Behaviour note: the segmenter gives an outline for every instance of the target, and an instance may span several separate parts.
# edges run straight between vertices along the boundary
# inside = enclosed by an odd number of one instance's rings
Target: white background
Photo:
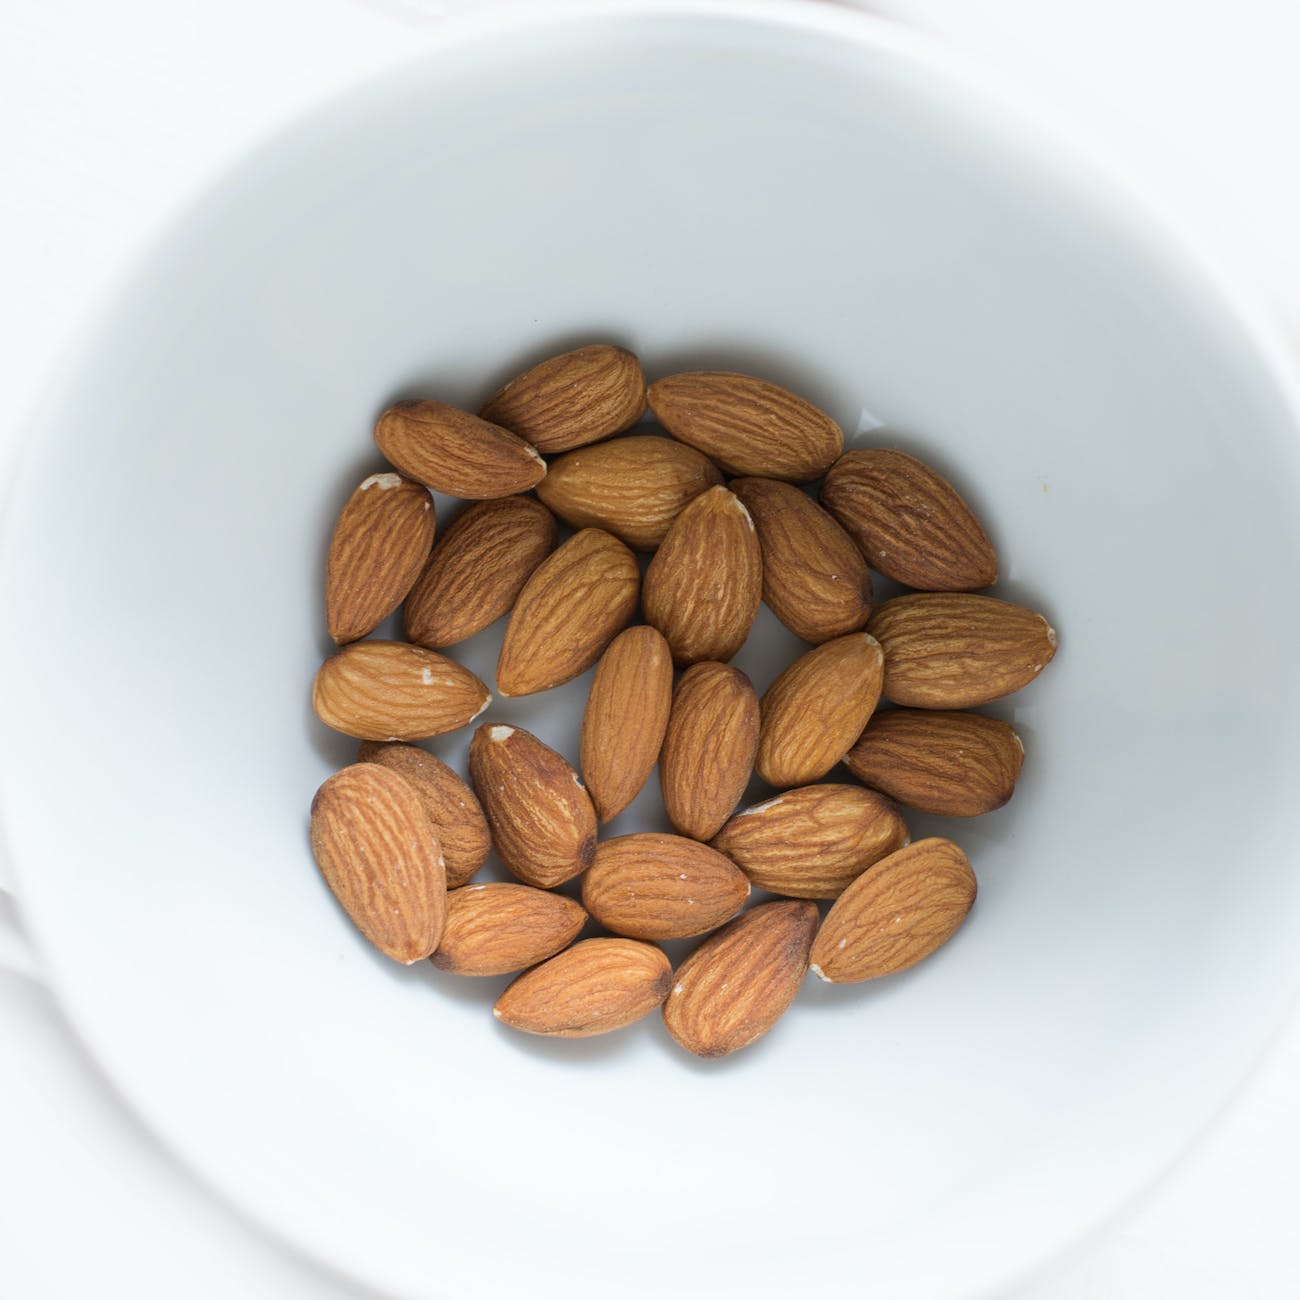
[[[0,8],[0,356],[0,473],[77,325],[196,186],[272,126],[335,88],[416,54],[454,0],[6,0]],[[970,51],[1040,98],[1048,115],[1083,128],[1178,205],[1277,314],[1300,349],[1300,159],[1294,139],[1300,116],[1300,7],[1284,0],[881,0],[873,8]],[[148,1135],[97,1073],[38,984],[0,969],[0,1290],[6,1300],[61,1300],[79,1293],[136,1298],[339,1300],[359,1294],[267,1241],[201,1188]],[[1292,1209],[1300,1201],[1300,1022],[1296,1014],[1240,1095],[1172,1172],[1098,1236],[1081,1244],[1004,1300],[1280,1300],[1300,1295]]]

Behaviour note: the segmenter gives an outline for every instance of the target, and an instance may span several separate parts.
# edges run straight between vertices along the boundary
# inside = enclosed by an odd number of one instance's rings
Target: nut
[[[588,919],[581,905],[568,897],[522,884],[495,882],[457,888],[448,893],[446,919],[441,939],[431,959],[436,967],[460,975],[495,976],[526,969],[550,958],[573,942]]]

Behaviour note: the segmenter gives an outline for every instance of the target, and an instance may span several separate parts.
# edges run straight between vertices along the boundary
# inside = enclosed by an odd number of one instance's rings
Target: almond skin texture
[[[520,884],[499,882],[473,885],[451,891],[447,897],[447,914],[441,940],[431,959],[435,967],[457,974],[475,976],[495,976],[520,971],[546,960],[570,945],[588,920],[581,905],[566,896]]]
[[[581,769],[600,822],[610,821],[636,798],[653,768],[661,748],[672,701],[673,665],[667,642],[653,627],[637,626],[625,630],[613,640],[598,663],[583,719],[581,738]]]
[[[403,615],[405,637],[430,649],[441,649],[464,641],[510,611],[529,577],[556,546],[557,530],[555,519],[544,506],[530,498],[516,496],[473,504],[456,518],[435,546],[404,604]]]
[[[643,601],[645,620],[662,632],[670,645],[675,663],[684,667],[699,661],[727,661],[744,645],[762,597],[762,568],[759,544],[752,519],[738,497],[720,485],[696,497],[675,520],[645,573]]]
[[[640,586],[640,570],[633,552],[609,534],[594,528],[577,532],[536,569],[520,592],[507,627],[497,666],[497,689],[503,696],[521,696],[547,690],[579,675],[597,661],[609,643],[636,615]]]
[[[907,806],[936,815],[967,817],[984,814],[1003,806],[1012,796],[1023,762],[1024,748],[1015,730],[1007,723],[975,713],[928,710],[894,709],[876,713],[844,760],[854,777]]]
[[[761,706],[761,731],[755,766],[764,781],[778,788],[806,785],[823,777],[844,755],[865,726],[880,697],[885,664],[879,643],[869,634],[853,633],[811,649],[786,668],[764,695]]]
[[[970,708],[1007,696],[1031,682],[1054,657],[1057,647],[1056,633],[1039,613],[987,596],[952,593],[917,593],[888,600],[874,611],[867,627],[884,648],[886,668],[883,695],[893,703],[911,707],[953,710]]]
[[[572,767],[556,752],[525,730],[497,724],[482,724],[470,744],[469,763],[471,779],[490,826],[494,846],[507,868],[524,883],[550,889],[581,873],[591,864],[595,852],[597,825],[593,805]]]
[[[589,345],[543,361],[503,387],[481,408],[480,417],[518,434],[544,453],[551,454],[582,446],[627,429],[641,417],[646,407],[645,382],[637,356],[624,348],[608,345]]]
[[[510,496],[534,488],[546,474],[545,461],[529,443],[511,432],[467,412],[438,401],[400,401],[383,412],[376,423],[374,438],[381,452],[399,471],[439,492],[465,499],[486,499]]]
[[[443,931],[446,906],[445,874],[438,840],[416,793],[403,777],[372,763],[347,766],[327,779],[318,790],[311,805],[310,834],[313,853],[328,887],[364,936],[388,957],[408,965],[433,953]]]
[[[336,643],[343,644],[364,637],[397,608],[417,578],[429,554],[435,531],[435,514],[432,499],[423,485],[394,473],[383,473],[368,476],[352,495],[337,519],[328,554],[326,580],[326,611],[328,632]]]
[[[976,879],[964,852],[946,839],[928,837],[885,858],[860,877],[833,904],[814,940],[811,956],[811,970],[826,982],[844,983],[858,982],[907,969],[937,949],[955,933],[969,912],[976,895]]]
[[[384,743],[366,741],[360,747],[356,761],[376,763],[403,776],[414,788],[437,835],[443,855],[448,889],[455,889],[465,884],[483,865],[492,846],[486,819],[474,793],[453,769],[431,754],[413,745],[398,742]]]
[[[348,735],[365,740],[415,740],[449,732],[465,726],[485,709],[492,699],[484,684],[471,672],[447,657],[419,647],[393,641],[371,640],[350,644],[325,661],[318,671],[313,688],[313,706],[321,721]]]
[[[672,824],[680,834],[699,840],[711,839],[737,806],[749,781],[758,744],[760,719],[759,702],[748,675],[730,665],[708,662],[694,665],[683,674],[675,690],[659,763],[659,778],[665,808]]]
[[[740,910],[749,894],[749,884],[743,873],[727,858],[707,846],[680,836],[650,832],[622,836],[599,844],[594,862],[583,879],[583,904],[594,920],[616,933],[634,938],[659,940],[688,937],[713,930]]]
[[[777,618],[797,636],[813,645],[864,628],[871,609],[872,583],[867,563],[850,537],[831,516],[796,486],[772,479],[744,478],[731,481],[729,486],[747,508],[756,526],[762,557],[762,597]]]
[[[907,827],[891,800],[863,787],[826,783],[794,789],[733,816],[710,843],[740,866],[754,886],[770,892],[796,898],[821,899],[838,897],[865,869],[909,843]]]
[[[757,476],[803,483],[821,477],[843,451],[843,433],[830,417],[806,401],[768,381],[734,372],[686,372],[659,380],[648,389],[649,405],[660,424],[679,440],[702,451],[729,475]]]
[[[569,1038],[588,1037],[621,1028],[646,1016],[663,1002],[671,986],[672,972],[667,957],[654,945],[621,938],[596,938],[580,942],[515,980],[502,994],[494,1009],[494,1016],[511,1027],[531,1034]]]
[[[666,1030],[680,1046],[701,1057],[718,1057],[741,1049],[768,1032],[793,1001],[808,968],[809,950],[818,922],[817,906],[809,901],[775,901],[754,907],[708,938],[680,964],[673,978],[672,989],[662,1008]]]
[[[538,495],[557,515],[575,528],[594,526],[606,530],[636,550],[649,551],[658,548],[679,512],[700,493],[722,482],[722,474],[702,453],[668,437],[629,435],[560,456],[550,464],[546,478],[537,486]]]
[[[879,449],[847,451],[830,470],[821,489],[820,500],[856,542],[873,568],[905,585],[928,591],[970,591],[990,586],[997,580],[998,564],[994,549],[979,521],[955,489],[937,472],[905,452]]]

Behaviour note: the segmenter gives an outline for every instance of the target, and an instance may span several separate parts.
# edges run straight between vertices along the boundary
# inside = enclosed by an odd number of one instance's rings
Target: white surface
[[[1103,1245],[1100,1252],[1062,1272],[1056,1281],[1046,1281],[1033,1295],[1068,1297],[1087,1295],[1125,1296],[1161,1294],[1161,1287],[1182,1296],[1225,1295],[1225,1280],[1231,1263],[1231,1295],[1283,1296],[1294,1292],[1295,1271],[1278,1248],[1269,1249],[1269,1226],[1281,1227],[1281,1219],[1273,1210],[1294,1197],[1295,1181],[1286,1171],[1288,1159],[1278,1157],[1277,1150],[1295,1152],[1295,1123],[1284,1111],[1280,1101],[1286,1096],[1286,1080],[1297,1078],[1296,1052],[1287,1052],[1286,1042],[1277,1054],[1273,1072],[1256,1083],[1251,1094],[1252,1106],[1240,1109],[1219,1132],[1218,1146],[1201,1152],[1199,1171],[1196,1164],[1142,1216],[1128,1219],[1126,1225]],[[115,1256],[106,1238],[110,1237],[115,1247],[134,1230],[141,1234],[154,1232],[157,1225],[139,1211],[150,1202],[143,1186],[153,1174],[167,1182],[161,1164],[156,1170],[149,1167],[149,1157],[142,1156],[134,1171],[140,1174],[140,1196],[106,1195],[95,1199],[84,1194],[96,1185],[92,1169],[82,1178],[65,1180],[57,1196],[40,1175],[47,1173],[52,1163],[48,1158],[49,1150],[67,1137],[69,1128],[67,1117],[80,1115],[86,1122],[80,1132],[94,1135],[77,1146],[90,1145],[104,1153],[115,1170],[130,1165],[131,1140],[125,1137],[119,1141],[107,1133],[112,1123],[103,1110],[95,1111],[96,1095],[82,1080],[72,1084],[66,1061],[56,1061],[55,1040],[31,1034],[31,1050],[23,1060],[39,1076],[44,1061],[50,1067],[49,1076],[64,1081],[61,1088],[14,1088],[13,1095],[25,1104],[23,1128],[12,1148],[6,1143],[6,1150],[42,1152],[46,1157],[42,1165],[33,1160],[10,1161],[5,1169],[32,1169],[29,1190],[20,1189],[15,1206],[5,1205],[6,1213],[0,1217],[0,1232],[9,1237],[12,1225],[33,1225],[25,1230],[12,1231],[12,1241],[5,1241],[6,1253],[21,1270],[24,1258],[30,1265],[26,1279],[27,1294],[41,1294],[42,1276],[47,1280],[64,1268],[62,1293],[57,1287],[49,1294],[66,1293],[73,1281],[83,1281],[88,1274],[76,1271],[95,1255],[93,1250],[86,1252],[85,1259],[54,1258],[34,1248],[43,1239],[42,1226],[48,1231],[51,1213],[57,1209],[57,1218],[90,1224],[92,1215],[96,1216],[95,1225],[102,1223],[107,1206],[122,1217],[120,1233],[89,1234],[92,1241],[100,1241],[105,1250],[101,1264],[112,1276],[115,1263],[123,1280],[129,1270],[143,1272],[147,1289],[150,1262],[134,1262],[139,1253],[119,1250]],[[20,374],[33,371],[32,358],[40,358],[39,346],[33,351],[32,337],[40,338],[42,322],[59,313],[47,306],[60,300],[58,292],[50,293],[50,286],[62,283],[64,309],[70,318],[81,293],[93,291],[94,275],[78,263],[87,245],[93,247],[98,233],[90,226],[65,246],[55,243],[44,262],[40,255],[40,235],[43,228],[72,220],[74,212],[98,211],[85,199],[85,177],[74,170],[72,176],[54,180],[33,163],[34,187],[20,187],[20,201],[27,205],[40,187],[37,183],[43,175],[58,197],[58,202],[30,227],[19,227],[19,237],[6,244],[6,257],[13,257],[15,275],[9,279],[34,288],[30,297],[38,313],[34,318],[25,314],[20,327],[16,321],[8,333],[9,355],[18,358]],[[58,85],[66,98],[69,82],[95,104],[95,113],[75,115],[70,126],[66,119],[41,149],[42,137],[39,126],[24,142],[25,155],[66,158],[68,136],[75,137],[85,151],[80,166],[84,169],[91,157],[102,158],[103,149],[86,148],[87,139],[102,143],[116,139],[111,112],[105,108],[122,100],[129,104],[142,100],[146,109],[131,126],[147,134],[151,130],[166,135],[175,125],[178,115],[172,112],[167,123],[159,123],[161,105],[170,105],[175,96],[177,80],[185,86],[204,86],[211,97],[229,92],[229,74],[222,74],[220,57],[206,70],[215,84],[204,83],[202,74],[205,64],[199,63],[199,71],[188,70],[182,78],[168,59],[164,74],[151,85],[148,78],[117,75],[100,83],[98,95],[86,87],[85,78],[69,77],[69,59],[75,59],[75,44],[69,54],[65,30],[60,32]],[[161,206],[167,206],[168,183],[184,186],[184,165],[199,147],[192,132],[188,140],[182,132],[173,139],[174,146],[185,145],[185,157],[168,158],[165,146],[151,140],[152,157],[136,163],[139,172],[132,174],[130,158],[112,169],[114,177],[133,176],[140,182],[137,188],[148,193],[150,183],[158,187],[154,192]],[[337,20],[342,41],[335,53],[339,63],[324,75],[336,75],[338,67],[346,67],[348,57],[386,57],[387,48],[379,37],[369,49],[360,34],[367,24],[380,28],[368,14],[342,16],[347,11],[329,11],[313,17],[310,30],[315,34],[330,31],[330,22]],[[275,40],[263,41],[252,52],[238,30],[225,32],[225,46],[220,30],[204,30],[203,39],[193,39],[191,53],[200,50],[241,57],[254,52],[264,62],[267,86],[275,86],[275,94],[292,96],[293,87],[285,88],[285,68],[277,66]],[[201,1277],[213,1280],[216,1287],[210,1294],[231,1294],[230,1276],[205,1264],[204,1249],[214,1241],[222,1244],[219,1253],[223,1268],[229,1266],[233,1256],[231,1242],[240,1240],[240,1234],[226,1223],[219,1213],[212,1213],[211,1237],[195,1232],[193,1260]],[[141,21],[139,28],[151,37],[159,37],[164,44],[154,47],[155,56],[165,46],[167,35],[180,29],[168,26],[168,22],[190,22],[214,25],[217,29],[235,27],[227,9],[224,17],[195,8],[193,12],[172,6],[167,12],[171,18],[149,13],[150,21]],[[265,1283],[269,1276],[281,1280],[268,1251],[249,1245],[250,1276]],[[238,109],[222,114],[223,125],[209,128],[216,151],[237,136],[241,119]],[[122,209],[123,229],[143,230],[148,224],[143,200],[138,211],[128,197],[131,187],[128,183]],[[31,57],[31,44],[9,81],[21,90],[41,67],[40,59]],[[1276,179],[1263,206],[1273,213],[1285,209],[1287,190],[1277,188]],[[1224,1189],[1243,1188],[1250,1184],[1250,1196],[1239,1202],[1239,1214],[1221,1199]],[[130,71],[131,59],[148,58],[149,41],[122,49],[119,63],[126,62]],[[26,1003],[19,1002],[15,1014],[15,1035],[23,1036],[34,1022],[24,1019]],[[289,23],[281,36],[295,35],[295,57],[301,57],[302,35]],[[198,1198],[191,1198],[193,1214],[184,1216],[188,1226],[204,1216]],[[111,261],[123,250],[121,241],[115,246],[98,250]],[[1264,1177],[1264,1187],[1257,1186],[1252,1172],[1260,1167],[1273,1172]],[[301,1283],[303,1294],[310,1294],[317,1284],[304,1274]],[[95,58],[104,58],[106,34],[101,32]],[[1212,1222],[1221,1236],[1211,1242],[1204,1228]],[[1098,50],[1078,45],[1077,33],[1071,33],[1077,49],[1096,55]],[[1269,129],[1271,122],[1261,122],[1251,141]],[[20,1058],[17,1053],[10,1052],[1,1071]],[[275,1293],[284,1295],[290,1283],[282,1280]],[[153,1293],[162,1294],[163,1273],[154,1279],[159,1288]],[[1072,57],[1058,50],[1058,56],[1067,67]],[[33,1139],[38,1135],[46,1137],[51,1145],[37,1144]],[[55,1102],[43,1110],[33,1099]],[[4,1182],[5,1191],[19,1183],[11,1178]],[[34,95],[27,102],[39,102],[50,97]],[[279,105],[289,101],[272,97],[267,102]],[[43,1129],[39,1119],[48,1114],[49,1122]],[[253,1285],[245,1285],[243,1291],[256,1294]],[[183,55],[185,50],[170,49],[168,54]],[[24,294],[15,294],[15,302],[26,301]],[[79,1195],[83,1216],[76,1216]],[[1187,17],[1184,11],[1181,20],[1185,33]],[[89,21],[92,15],[77,15],[80,20]],[[133,1286],[134,1294],[150,1293]],[[265,23],[265,14],[259,14],[258,24]],[[96,129],[106,131],[103,136],[95,137]],[[64,149],[51,148],[62,140]],[[1285,1119],[1280,1127],[1271,1121]],[[1224,95],[1225,105],[1234,96]],[[1196,1191],[1198,1175],[1202,1191]],[[1098,21],[1104,21],[1105,14],[1102,10]],[[405,40],[410,33],[397,33]],[[345,51],[342,46],[350,44],[353,48]],[[1285,1135],[1279,1144],[1278,1131]],[[1271,1086],[1280,1076],[1282,1083]],[[107,49],[115,48],[109,39]],[[71,202],[80,195],[80,203]],[[148,7],[139,10],[147,15]],[[1107,81],[1109,90],[1114,78]]]

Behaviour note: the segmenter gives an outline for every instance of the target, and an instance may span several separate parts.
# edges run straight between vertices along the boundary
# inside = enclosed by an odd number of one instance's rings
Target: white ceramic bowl
[[[1242,1075],[1294,986],[1298,956],[1296,671],[1300,464],[1295,395],[1263,336],[1136,203],[922,46],[854,13],[811,5],[741,8],[640,4],[464,27],[418,66],[313,113],[221,179],[138,268],[45,411],[9,508],[0,565],[3,817],[25,907],[58,995],[113,1081],[182,1157],[264,1225],[370,1286],[407,1297],[790,1297],[827,1289],[907,1300],[973,1294],[1016,1274],[1112,1210],[1188,1140]],[[957,940],[912,973],[849,990],[810,986],[768,1040],[730,1060],[701,1065],[675,1051],[655,1020],[607,1040],[556,1044],[509,1035],[486,1011],[499,986],[393,967],[367,949],[323,889],[306,848],[305,811],[316,784],[351,751],[310,719],[307,687],[321,654],[321,561],[332,514],[374,458],[368,429],[385,401],[417,391],[472,405],[524,362],[593,337],[636,347],[652,373],[720,363],[784,380],[872,440],[920,450],[955,478],[995,533],[1008,594],[1048,613],[1064,647],[1044,679],[1006,705],[1029,750],[1022,788],[1005,811],[956,829],[982,880],[978,908]],[[493,708],[573,753],[582,682],[564,693]],[[767,619],[741,658],[762,685],[791,646]],[[469,647],[468,662],[490,675],[496,630]]]

